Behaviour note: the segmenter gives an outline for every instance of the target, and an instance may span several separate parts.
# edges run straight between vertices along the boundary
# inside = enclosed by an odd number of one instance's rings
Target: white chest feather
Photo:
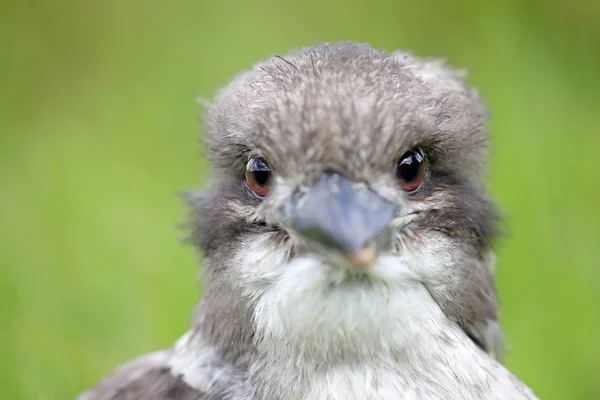
[[[264,398],[341,399],[458,399],[528,398],[515,385],[511,376],[502,366],[474,345],[459,327],[448,320],[423,286],[411,278],[409,272],[396,257],[382,258],[371,273],[379,279],[365,281],[331,282],[332,272],[311,261],[298,260],[293,269],[262,295],[255,308],[255,318],[258,335],[262,339],[256,343],[261,356],[251,373],[251,379],[259,384]]]
[[[417,280],[399,257],[381,257],[370,273],[370,277],[348,276],[347,270],[337,270],[310,259],[292,260],[283,273],[273,274],[267,266],[277,261],[278,254],[264,254],[259,259],[263,261],[254,265],[245,260],[253,276],[262,275],[263,279],[249,285],[247,295],[253,306],[255,335],[252,362],[228,395],[232,399],[415,399],[534,399],[533,394],[496,361],[478,348],[457,325],[449,321],[422,284]],[[192,386],[207,389],[206,371],[199,367],[190,368],[183,356],[177,356],[172,363],[173,372],[183,375],[183,379]],[[197,349],[203,346],[201,341],[185,341],[179,354],[191,354],[193,348],[203,354],[214,356],[211,349]]]

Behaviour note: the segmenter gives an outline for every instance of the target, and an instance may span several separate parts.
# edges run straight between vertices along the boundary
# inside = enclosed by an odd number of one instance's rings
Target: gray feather
[[[172,351],[161,351],[142,356],[127,363],[118,368],[94,388],[80,395],[76,400],[165,400],[169,399],[188,400],[206,400],[210,397],[190,387],[178,377],[172,375],[168,363]]]

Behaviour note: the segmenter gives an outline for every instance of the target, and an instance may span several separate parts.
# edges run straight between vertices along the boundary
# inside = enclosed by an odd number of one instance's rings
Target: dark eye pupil
[[[259,159],[255,158],[250,161],[248,165],[247,170],[252,173],[254,182],[260,186],[266,186],[269,182],[270,177],[271,175],[271,171],[269,167],[266,163]]]
[[[267,171],[263,171],[257,170],[259,171],[254,171],[254,178],[257,184],[263,186],[267,184],[269,179],[270,174],[271,173]]]
[[[417,178],[420,174],[420,170],[422,162],[422,159],[418,153],[413,152],[413,153],[403,158],[400,162],[398,166],[398,177],[406,182],[410,182]]]

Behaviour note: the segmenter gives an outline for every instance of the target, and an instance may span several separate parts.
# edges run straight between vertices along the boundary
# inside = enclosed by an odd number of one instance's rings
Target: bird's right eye
[[[259,197],[263,197],[267,195],[269,191],[269,187],[271,180],[271,170],[267,163],[263,158],[257,157],[251,157],[246,166],[245,178],[248,186],[253,193]]]
[[[412,193],[416,191],[420,186],[422,184],[425,177],[426,169],[426,163],[424,153],[421,148],[416,148],[405,153],[398,162],[396,172],[396,176],[402,189],[407,192]]]

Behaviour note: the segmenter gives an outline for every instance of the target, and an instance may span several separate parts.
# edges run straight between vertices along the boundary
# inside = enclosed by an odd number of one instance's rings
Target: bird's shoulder
[[[136,399],[157,400],[177,399],[182,400],[216,400],[219,399],[207,393],[202,392],[187,385],[181,377],[174,374],[169,364],[172,353],[171,349],[152,353],[139,357],[117,368],[107,377],[95,387],[80,395],[76,400],[132,400]]]

